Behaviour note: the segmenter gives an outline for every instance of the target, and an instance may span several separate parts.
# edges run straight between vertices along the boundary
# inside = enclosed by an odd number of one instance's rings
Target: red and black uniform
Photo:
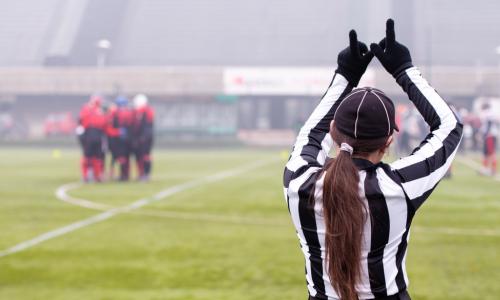
[[[80,113],[80,124],[84,129],[84,133],[80,136],[80,140],[84,154],[81,164],[82,174],[84,181],[89,181],[89,176],[88,171],[92,168],[94,180],[101,181],[102,177],[103,161],[104,154],[103,149],[104,130],[105,130],[107,121],[106,116],[102,111],[99,105],[89,103],[83,107]]]
[[[76,132],[79,144],[80,144],[82,151],[83,153],[84,151],[85,133],[85,129],[82,123],[83,121],[90,112],[92,108],[93,105],[89,104],[91,103],[86,103],[81,109],[79,114],[78,121],[78,125]]]
[[[493,120],[489,119],[485,121],[484,143],[483,152],[485,156],[491,155],[495,155],[497,146],[496,128],[496,125]]]
[[[107,122],[106,133],[108,145],[108,148],[111,154],[111,158],[108,178],[113,179],[114,177],[114,166],[116,161],[118,157],[118,147],[120,132],[119,128],[117,126],[115,119],[117,110],[116,106],[110,106],[107,115]]]
[[[118,107],[112,114],[110,118],[111,125],[107,133],[112,136],[113,144],[112,148],[113,148],[114,155],[120,166],[120,181],[127,181],[129,178],[130,169],[129,165],[131,150],[131,136],[134,119],[134,114],[132,110],[126,107]]]
[[[153,135],[154,111],[150,106],[145,105],[134,110],[134,132],[133,151],[136,159],[138,171],[139,179],[148,180],[150,175],[152,166],[151,159],[151,151],[153,144]]]
[[[499,130],[497,122],[495,118],[490,111],[483,118],[484,122],[483,127],[483,132],[484,146],[483,150],[484,156],[483,161],[483,165],[490,174],[491,175],[495,175],[497,171],[497,161],[496,157],[497,147],[497,138]]]

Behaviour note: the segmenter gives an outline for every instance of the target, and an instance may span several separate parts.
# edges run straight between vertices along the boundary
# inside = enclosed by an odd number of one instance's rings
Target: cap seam
[[[357,90],[359,91],[352,92],[343,99],[341,101],[334,114],[333,120],[335,120],[337,112],[338,112],[340,108],[344,103],[347,100],[352,96],[359,93],[359,92],[363,92],[365,90]]]
[[[359,117],[359,112],[362,105],[366,96],[369,91],[367,90],[366,89],[364,96],[363,94],[363,98],[361,100],[357,110],[357,114],[354,126],[354,135],[356,139],[357,137],[357,125]]]
[[[382,105],[386,114],[388,129],[387,136],[391,135],[390,134],[391,125],[389,117],[388,112],[385,105],[382,100],[377,93],[373,92],[372,92],[378,99]]]

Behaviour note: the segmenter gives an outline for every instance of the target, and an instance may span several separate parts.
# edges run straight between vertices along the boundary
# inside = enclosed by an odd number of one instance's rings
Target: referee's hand
[[[349,82],[352,86],[357,86],[368,65],[373,58],[373,54],[369,51],[367,45],[357,40],[357,35],[355,30],[350,30],[349,35],[350,43],[348,47],[341,51],[338,55],[337,62],[338,66],[336,72],[344,76]]]
[[[392,19],[388,19],[386,23],[386,37],[377,44],[373,42],[370,46],[371,51],[378,59],[386,70],[396,78],[403,71],[413,66],[410,53],[407,47],[396,41],[394,26],[394,22]]]

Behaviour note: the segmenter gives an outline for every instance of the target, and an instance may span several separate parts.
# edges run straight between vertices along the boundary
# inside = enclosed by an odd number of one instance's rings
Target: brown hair
[[[355,286],[360,279],[361,268],[360,263],[362,236],[367,213],[366,208],[360,198],[358,189],[359,181],[359,175],[358,170],[352,161],[351,155],[345,151],[340,151],[336,158],[329,161],[325,167],[325,176],[323,190],[323,210],[326,227],[325,239],[327,270],[332,285],[339,294],[341,300],[358,300]],[[354,148],[353,154],[357,156],[365,156],[384,147],[388,137],[367,140],[363,139],[354,139],[339,132],[333,125],[330,133],[336,144],[347,143]]]

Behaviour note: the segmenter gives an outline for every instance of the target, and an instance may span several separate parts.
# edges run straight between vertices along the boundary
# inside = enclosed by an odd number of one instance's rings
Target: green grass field
[[[203,300],[306,299],[303,259],[283,197],[281,176],[285,160],[279,151],[228,150],[224,151],[156,151],[155,156],[154,175],[151,183],[109,183],[86,185],[67,192],[72,196],[115,207],[123,207],[139,199],[150,199],[162,190],[227,170],[238,170],[242,172],[218,177],[208,177],[214,181],[200,181],[171,195],[132,211],[118,213],[112,217],[67,233],[16,253],[0,258],[0,299],[192,299]],[[490,178],[480,177],[465,165],[455,163],[453,179],[443,182],[419,212],[414,220],[407,263],[410,280],[410,293],[414,299],[499,299],[500,291],[500,183]],[[50,149],[3,149],[0,155],[0,251],[58,228],[103,213],[59,201],[54,192],[61,185],[79,180],[78,163],[80,154],[75,150],[62,150],[60,158],[53,158]],[[264,164],[245,171],[241,168],[260,160]]]

